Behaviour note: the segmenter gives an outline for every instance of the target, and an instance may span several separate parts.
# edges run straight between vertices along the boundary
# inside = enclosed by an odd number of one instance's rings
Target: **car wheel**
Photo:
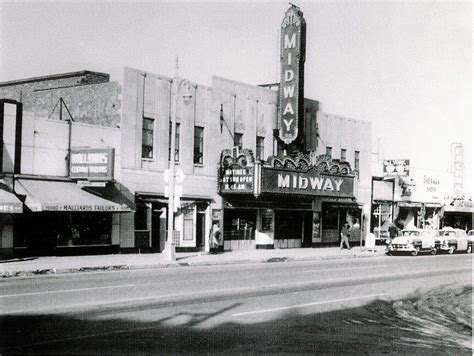
[[[411,252],[412,256],[417,256],[420,251],[420,248],[418,247],[416,247],[415,251],[413,251]]]
[[[472,245],[468,245],[466,253],[467,252],[469,254],[473,253],[472,252]]]
[[[437,252],[437,248],[433,248],[431,251],[432,256],[433,255],[436,255],[438,251]]]
[[[389,251],[387,252],[386,253],[387,256],[392,256],[392,252]]]
[[[453,254],[455,251],[455,247],[454,246],[450,246],[450,247],[448,251],[449,254]]]

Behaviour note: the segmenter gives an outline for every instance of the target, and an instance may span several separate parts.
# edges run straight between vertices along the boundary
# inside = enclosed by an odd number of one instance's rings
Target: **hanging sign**
[[[303,14],[298,7],[292,5],[287,11],[281,25],[281,48],[280,52],[281,64],[280,87],[280,109],[278,115],[279,134],[281,139],[288,145],[297,138],[300,123],[299,114],[304,102],[304,73],[305,51],[305,40],[306,26]]]
[[[69,174],[70,178],[83,179],[98,178],[102,180],[113,180],[114,171],[114,148],[77,148],[71,150],[70,157],[70,161]]]
[[[384,160],[383,163],[383,172],[384,176],[407,176],[409,175],[410,167],[410,163],[408,159],[392,159],[388,160]]]

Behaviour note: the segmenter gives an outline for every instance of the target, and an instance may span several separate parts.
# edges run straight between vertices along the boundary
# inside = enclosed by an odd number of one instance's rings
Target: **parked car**
[[[440,242],[439,249],[443,251],[447,251],[450,255],[457,251],[464,251],[468,253],[472,253],[473,243],[473,239],[468,237],[465,231],[461,229],[455,229],[450,227],[446,227],[439,231],[439,238]]]
[[[423,251],[428,251],[433,255],[437,253],[436,242],[438,233],[437,235],[437,230],[427,229],[407,228],[409,229],[403,229],[398,237],[392,239],[387,246],[387,254],[400,253],[398,252],[409,253],[414,256]]]

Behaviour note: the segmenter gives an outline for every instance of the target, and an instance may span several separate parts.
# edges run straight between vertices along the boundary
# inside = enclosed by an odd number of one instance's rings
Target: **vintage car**
[[[450,255],[457,251],[464,251],[468,253],[472,253],[473,242],[473,238],[470,239],[464,230],[448,227],[439,230],[439,242],[440,240],[439,249],[442,251],[447,251]]]
[[[433,255],[437,253],[436,245],[437,235],[437,230],[428,229],[408,228],[401,231],[399,236],[390,241],[387,246],[387,254],[390,255],[396,253],[409,253],[414,256],[423,251],[428,251]]]

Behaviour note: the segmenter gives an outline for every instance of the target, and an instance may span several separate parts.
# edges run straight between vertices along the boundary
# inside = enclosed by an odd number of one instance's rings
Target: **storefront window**
[[[76,246],[99,245],[104,245],[111,244],[111,234],[112,215],[109,213],[72,213],[68,222],[58,234],[57,237],[58,241],[57,246]]]
[[[56,247],[68,247],[98,245],[111,245],[111,237],[112,214],[96,212],[91,213],[83,212],[37,212],[26,214],[16,221],[15,228],[15,247],[26,247],[36,253],[44,254],[52,253]]]
[[[187,210],[183,210],[183,215],[184,213],[183,220],[183,240],[193,240],[193,221],[194,211],[193,209],[189,209]]]

